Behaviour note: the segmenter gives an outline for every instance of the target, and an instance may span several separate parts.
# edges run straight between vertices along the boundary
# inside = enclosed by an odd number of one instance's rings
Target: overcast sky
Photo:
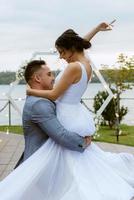
[[[109,22],[116,18],[117,21],[113,30],[108,32],[99,33],[92,41],[91,56],[96,65],[105,64],[114,64],[115,58],[118,53],[123,52],[127,54],[134,55],[134,0],[25,0],[21,1],[17,0],[0,0],[0,71],[5,70],[16,70],[22,62],[31,58],[32,54],[36,51],[47,51],[54,47],[54,43],[57,37],[64,31],[69,28],[72,28],[82,36],[98,24],[103,21]]]

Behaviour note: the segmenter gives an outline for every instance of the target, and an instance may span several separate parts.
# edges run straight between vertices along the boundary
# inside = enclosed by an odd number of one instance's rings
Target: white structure
[[[95,65],[94,65],[92,61],[91,61],[93,69],[93,70],[98,78],[102,84],[104,88],[105,88],[109,95],[106,100],[105,100],[100,108],[97,112],[96,117],[99,118],[106,107],[110,101],[113,97],[114,96],[111,90],[108,86],[106,82],[100,72]],[[10,88],[8,92],[7,91],[6,95],[10,101],[15,110],[20,114],[18,115],[21,115],[21,111],[20,110],[16,104],[12,97],[12,92],[14,89],[18,84],[20,80],[21,79],[16,78],[16,80],[10,84]],[[30,60],[29,61],[34,59],[38,56],[50,56],[57,55],[56,51],[51,50],[53,51],[43,52],[34,52]],[[57,60],[56,62],[58,63]],[[88,57],[88,54],[87,55]]]

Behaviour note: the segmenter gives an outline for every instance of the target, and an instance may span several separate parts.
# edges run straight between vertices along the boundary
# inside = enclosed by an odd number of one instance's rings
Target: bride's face
[[[72,50],[68,50],[64,48],[61,48],[57,47],[58,53],[59,51],[60,59],[63,59],[67,61],[65,62],[71,63],[69,62],[73,62],[73,56],[74,52]]]

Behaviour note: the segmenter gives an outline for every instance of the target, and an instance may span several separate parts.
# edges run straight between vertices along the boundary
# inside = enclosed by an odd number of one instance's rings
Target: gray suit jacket
[[[21,159],[18,164],[25,160],[30,156],[43,145],[45,141],[50,137],[57,143],[62,146],[71,150],[82,152],[85,150],[84,138],[73,132],[69,132],[61,125],[56,116],[56,108],[55,103],[47,99],[36,97],[31,96],[27,96],[23,111],[23,126],[25,142],[25,147],[23,157]]]

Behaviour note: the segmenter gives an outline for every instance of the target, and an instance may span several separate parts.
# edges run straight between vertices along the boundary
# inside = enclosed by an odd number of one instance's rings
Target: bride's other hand
[[[98,31],[107,31],[112,30],[112,29],[114,25],[112,24],[114,24],[116,20],[113,20],[113,21],[109,23],[103,22],[99,24],[96,28]]]
[[[32,88],[31,90],[31,88],[27,83],[26,88],[26,93],[27,95],[31,95]]]
[[[108,31],[112,30],[112,29],[114,25],[113,25],[116,20],[113,20],[113,21],[109,23],[103,22],[99,24],[89,32],[83,37],[85,40],[89,41],[98,33],[102,31]]]

